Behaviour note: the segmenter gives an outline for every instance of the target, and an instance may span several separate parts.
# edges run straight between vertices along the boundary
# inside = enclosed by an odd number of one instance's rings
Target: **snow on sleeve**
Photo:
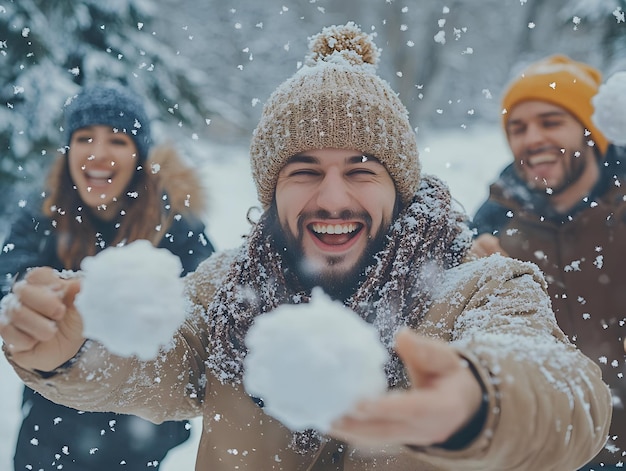
[[[601,85],[598,92],[592,99],[592,103],[595,109],[592,119],[593,122],[609,141],[621,146],[626,145],[626,111],[626,71],[621,71],[613,74],[605,83]]]
[[[245,341],[249,352],[244,361],[244,372],[243,383],[248,393],[263,400],[265,412],[279,420],[293,431],[313,428],[326,433],[333,421],[351,410],[359,400],[376,397],[386,391],[387,383],[384,367],[389,355],[381,342],[375,328],[341,303],[332,301],[320,288],[314,288],[310,303],[294,305],[283,305],[268,313],[258,316],[249,331]]]
[[[182,265],[178,257],[167,250],[156,248],[146,240],[138,240],[123,246],[108,248],[94,256],[85,258],[81,264],[82,277],[81,290],[76,297],[75,305],[82,316],[84,327],[83,336],[99,341],[112,353],[122,356],[135,355],[144,360],[156,357],[159,349],[170,342],[176,330],[185,321],[186,305],[183,294],[184,285],[181,277]]]

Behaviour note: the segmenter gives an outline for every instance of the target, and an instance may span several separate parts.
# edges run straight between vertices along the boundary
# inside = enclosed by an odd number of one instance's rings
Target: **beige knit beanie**
[[[278,174],[290,157],[305,151],[326,148],[353,149],[378,158],[390,173],[403,204],[411,201],[418,188],[420,176],[420,167],[415,134],[409,122],[408,112],[388,83],[376,75],[376,65],[380,53],[373,42],[372,36],[364,33],[350,21],[344,26],[329,26],[308,40],[310,52],[303,67],[276,89],[265,104],[259,124],[253,133],[250,152],[253,178],[256,184],[259,200],[266,209],[273,201]]]

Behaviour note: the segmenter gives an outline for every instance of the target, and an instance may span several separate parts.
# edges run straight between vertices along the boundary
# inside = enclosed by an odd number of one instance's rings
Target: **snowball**
[[[333,301],[319,288],[314,288],[310,303],[295,305],[283,305],[268,313],[258,316],[248,333],[245,342],[249,352],[244,361],[244,387],[248,393],[263,400],[265,412],[274,417],[294,431],[313,428],[323,432],[328,431],[332,422],[351,410],[359,400],[376,397],[388,389],[384,365],[388,358],[388,353],[379,338],[377,330],[344,305]]]
[[[185,303],[183,294],[182,265],[178,257],[165,249],[156,249],[148,240],[138,240],[124,246],[107,248],[93,257],[86,257],[81,264],[83,275],[81,290],[76,297],[75,304],[83,319],[85,337],[100,341],[110,352],[123,356],[135,355],[144,360],[155,358],[160,347],[168,344],[185,317]]]
[[[626,145],[626,111],[626,71],[614,73],[604,84],[599,87],[599,91],[592,99],[592,103],[595,109],[592,119],[593,122],[609,141],[621,146]]]

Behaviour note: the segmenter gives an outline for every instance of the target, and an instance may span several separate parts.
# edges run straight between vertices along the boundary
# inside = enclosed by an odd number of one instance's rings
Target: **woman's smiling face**
[[[138,163],[137,150],[134,140],[128,135],[109,126],[101,125],[82,127],[74,131],[71,137],[68,156],[70,175],[85,205],[92,209],[96,215],[102,219],[110,220],[116,217],[120,197],[127,189],[137,169]]]

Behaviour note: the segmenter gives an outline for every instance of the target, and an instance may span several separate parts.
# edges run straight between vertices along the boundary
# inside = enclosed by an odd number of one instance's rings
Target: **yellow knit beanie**
[[[329,26],[311,38],[309,44],[310,51],[303,67],[276,89],[265,104],[259,124],[253,133],[250,151],[253,178],[256,185],[259,200],[266,209],[273,201],[278,174],[289,158],[304,151],[326,148],[353,149],[378,158],[390,173],[403,204],[411,201],[419,186],[420,172],[416,136],[409,123],[408,112],[388,83],[375,74],[379,52],[372,40],[373,36],[363,33],[353,22],[340,26]]]
[[[589,137],[595,144],[603,156],[608,146],[608,141],[591,120],[594,110],[591,99],[596,95],[602,82],[602,76],[601,72],[587,64],[575,61],[564,55],[553,55],[532,64],[523,71],[520,77],[511,82],[505,92],[502,100],[503,114],[503,123],[506,127],[509,112],[519,103],[530,100],[541,100],[560,106],[576,117],[579,121],[590,133]]]

